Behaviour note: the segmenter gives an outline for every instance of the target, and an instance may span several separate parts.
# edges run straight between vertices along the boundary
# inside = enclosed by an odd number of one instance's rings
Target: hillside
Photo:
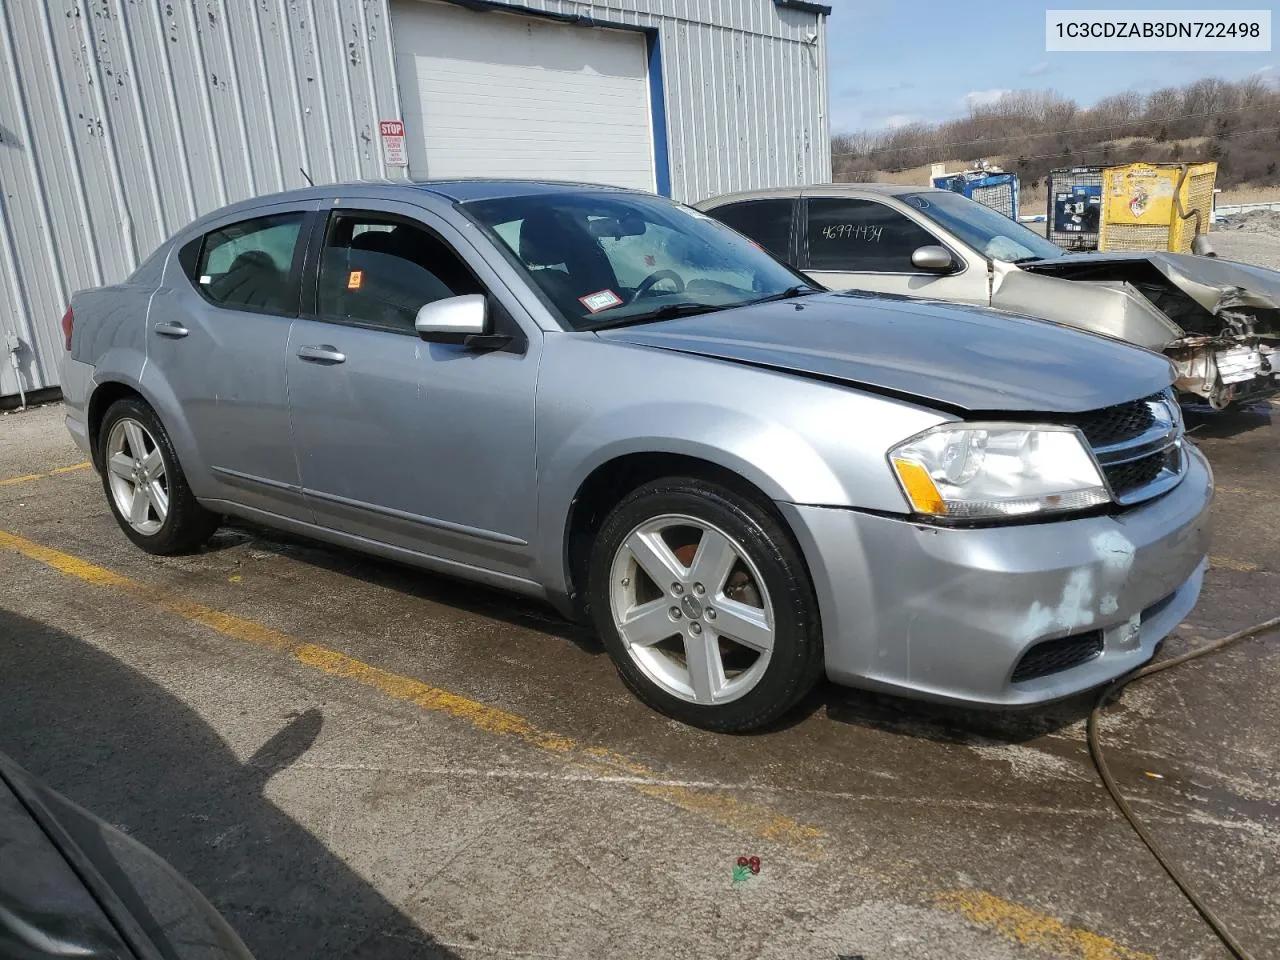
[[[936,124],[916,124],[888,131],[841,134],[833,137],[834,180],[927,183],[930,163],[947,161],[947,170],[959,170],[981,157],[1019,174],[1028,202],[1042,191],[1045,176],[1051,169],[1079,164],[1218,160],[1218,185],[1235,200],[1280,198],[1280,91],[1255,77],[1235,84],[1211,78],[1145,95],[1130,91],[1109,97],[1086,109],[1050,91],[1012,91],[991,104],[973,107],[968,117]]]

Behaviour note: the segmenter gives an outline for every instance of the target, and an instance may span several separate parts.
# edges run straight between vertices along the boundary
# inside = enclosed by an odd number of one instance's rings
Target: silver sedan
[[[64,318],[67,426],[101,473],[107,501],[126,537],[156,554],[198,549],[227,515],[535,597],[595,624],[625,683],[648,703],[688,722],[722,731],[771,723],[800,700],[823,673],[843,684],[992,707],[1038,704],[1098,685],[1140,664],[1195,604],[1206,563],[1210,469],[1184,437],[1168,361],[1153,353],[1062,327],[967,307],[821,290],[740,235],[697,211],[651,195],[581,185],[470,181],[321,187],[244,202],[210,214],[174,236],[123,283],[77,294]]]

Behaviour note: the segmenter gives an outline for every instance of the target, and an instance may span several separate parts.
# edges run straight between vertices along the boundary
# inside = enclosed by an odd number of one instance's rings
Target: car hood
[[[1265,310],[1280,310],[1280,271],[1213,257],[1163,252],[1139,252],[1135,253],[1087,253],[1070,255],[1024,266],[1027,271],[1052,275],[1069,275],[1105,264],[1121,267],[1138,263],[1148,263],[1205,309],[1215,315],[1225,308],[1252,307]]]
[[[1146,396],[1168,387],[1173,380],[1172,365],[1159,355],[1094,335],[989,309],[901,297],[848,292],[816,295],[638,326],[599,331],[603,339],[744,363],[837,381],[877,392],[910,397],[933,405],[966,411],[1078,413]]]

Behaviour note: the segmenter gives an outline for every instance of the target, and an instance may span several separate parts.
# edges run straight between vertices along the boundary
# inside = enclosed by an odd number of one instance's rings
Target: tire
[[[220,517],[201,507],[192,495],[169,437],[158,417],[150,406],[139,398],[123,398],[112,404],[105,413],[98,434],[98,459],[104,492],[115,519],[127,537],[141,549],[151,554],[166,555],[192,552],[208,541],[220,523]],[[144,503],[136,500],[141,489]]]
[[[755,501],[721,485],[690,477],[668,477],[643,485],[624,498],[605,519],[592,546],[588,572],[588,596],[592,619],[624,683],[646,704],[687,724],[719,732],[744,732],[770,724],[782,716],[810,691],[824,668],[821,629],[816,598],[799,550],[779,520]]]

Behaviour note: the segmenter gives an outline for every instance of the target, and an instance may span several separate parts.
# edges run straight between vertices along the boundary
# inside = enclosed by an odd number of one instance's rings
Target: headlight
[[[919,514],[960,519],[982,519],[1087,509],[1111,501],[1097,464],[1074,428],[1000,423],[948,423],[933,428],[891,449],[888,458],[913,509]]]

